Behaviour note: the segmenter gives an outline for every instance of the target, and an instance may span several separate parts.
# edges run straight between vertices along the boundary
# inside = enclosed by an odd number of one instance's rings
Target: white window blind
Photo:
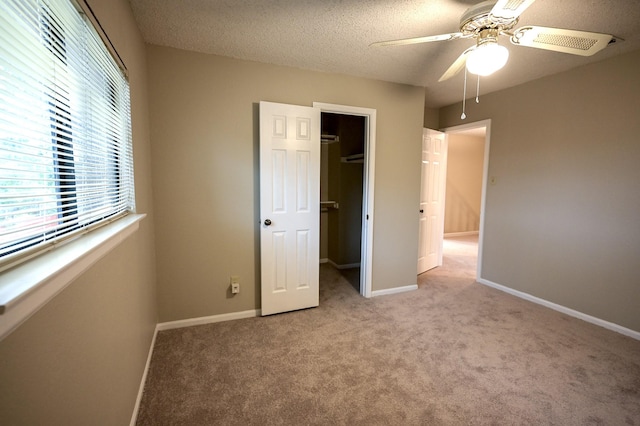
[[[69,0],[0,0],[0,268],[51,247],[56,243],[135,210],[129,88],[128,81],[89,22]]]

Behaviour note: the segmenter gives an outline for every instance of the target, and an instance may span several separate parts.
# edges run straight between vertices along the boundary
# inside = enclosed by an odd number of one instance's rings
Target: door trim
[[[486,200],[490,148],[491,126],[491,118],[479,121],[446,128],[439,130],[448,134],[479,128],[485,128],[485,140],[483,166],[483,171],[481,195],[480,218],[478,244],[477,271],[475,276],[478,280],[482,278],[482,266],[485,216]]]
[[[360,291],[361,295],[368,298],[372,297],[372,261],[373,257],[374,201],[375,153],[376,129],[376,109],[349,106],[317,102],[313,102],[313,107],[321,109],[321,112],[360,116],[365,117],[365,141],[363,189],[363,206],[361,252]]]

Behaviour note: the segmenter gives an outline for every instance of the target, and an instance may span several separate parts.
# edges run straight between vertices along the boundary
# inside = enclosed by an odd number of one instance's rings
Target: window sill
[[[0,274],[0,341],[65,288],[76,278],[96,262],[137,230],[140,222],[146,215],[142,214],[130,214],[105,226],[79,237],[75,240],[36,257]]]

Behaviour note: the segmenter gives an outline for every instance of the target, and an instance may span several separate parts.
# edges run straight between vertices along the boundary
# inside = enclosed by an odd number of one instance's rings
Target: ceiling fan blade
[[[497,2],[491,11],[490,14],[494,21],[498,23],[515,21],[535,0],[498,0]]]
[[[423,43],[439,41],[445,41],[463,38],[463,34],[459,32],[455,33],[437,35],[421,37],[404,39],[375,42],[369,45],[372,47],[386,46],[393,45],[403,45]]]
[[[453,63],[445,72],[440,78],[438,82],[444,81],[454,76],[458,73],[465,67],[466,63],[467,56],[470,52],[476,48],[476,46],[472,46],[463,52]]]
[[[512,44],[566,53],[583,56],[591,56],[603,49],[608,45],[614,42],[621,40],[611,35],[599,33],[553,28],[534,26],[526,26],[516,30],[511,37]]]

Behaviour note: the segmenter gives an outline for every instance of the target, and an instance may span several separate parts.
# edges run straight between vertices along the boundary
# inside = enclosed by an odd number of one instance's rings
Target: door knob
[[[422,209],[419,210],[420,213],[424,213],[424,210]]]
[[[266,219],[264,222],[265,227],[266,226],[270,226],[272,222],[271,221],[270,219]]]

